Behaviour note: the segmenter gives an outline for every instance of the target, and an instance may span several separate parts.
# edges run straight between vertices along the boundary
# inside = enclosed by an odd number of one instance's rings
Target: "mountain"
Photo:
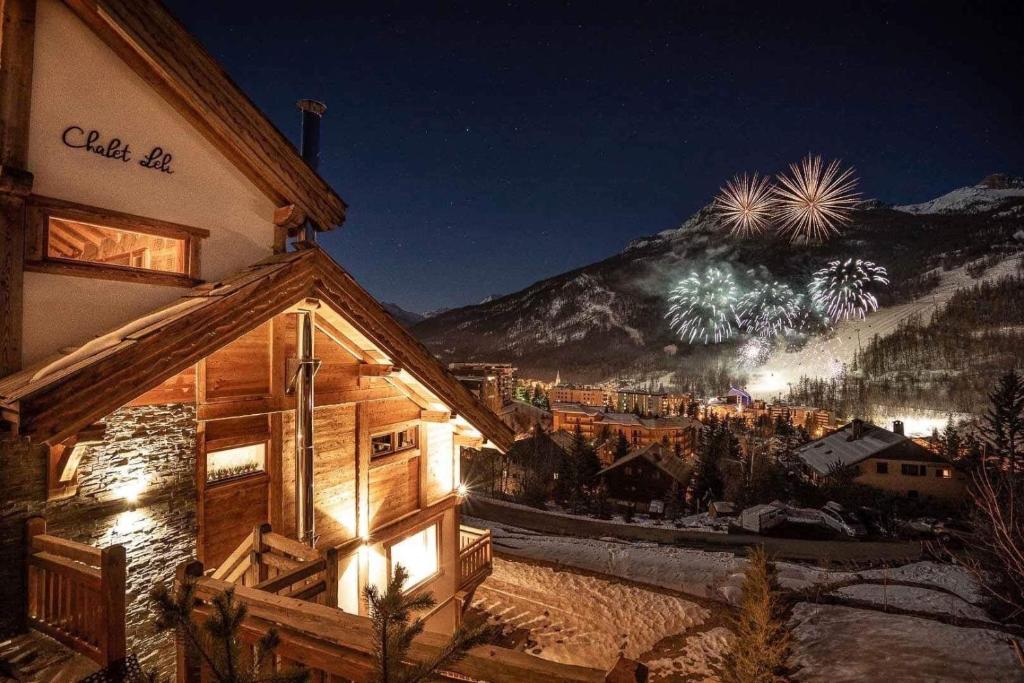
[[[896,206],[896,210],[917,214],[979,213],[993,210],[1005,202],[1024,196],[1024,178],[1011,176],[1004,174],[992,174],[976,185],[959,188],[932,200],[918,204]]]
[[[723,366],[723,351],[735,357],[734,343],[710,347],[686,345],[674,337],[665,320],[667,292],[678,278],[711,265],[730,269],[742,287],[771,277],[803,290],[812,273],[831,259],[857,256],[887,266],[892,283],[879,302],[884,306],[918,296],[937,284],[936,269],[948,269],[998,253],[1020,250],[1022,242],[1013,236],[1024,228],[1024,195],[1000,193],[1017,190],[978,184],[975,195],[1000,198],[986,201],[987,211],[976,202],[967,209],[931,213],[892,209],[873,201],[856,211],[840,236],[823,245],[794,247],[772,235],[751,239],[731,238],[722,228],[709,206],[700,210],[679,227],[631,241],[623,251],[601,261],[541,281],[488,302],[443,312],[417,323],[411,331],[443,360],[513,362],[528,376],[560,372],[574,381],[590,381],[628,374],[638,378],[664,377],[666,373],[727,374],[733,370]]]
[[[424,315],[406,310],[394,303],[382,302],[382,307],[394,318],[401,324],[406,327],[410,327],[425,319]]]

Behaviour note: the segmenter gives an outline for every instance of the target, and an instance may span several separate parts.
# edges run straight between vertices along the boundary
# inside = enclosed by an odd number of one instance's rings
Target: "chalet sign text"
[[[62,136],[63,144],[73,149],[78,149],[108,159],[121,162],[127,164],[135,161],[140,167],[168,174],[174,173],[171,167],[172,155],[161,146],[154,146],[148,152],[137,158],[129,143],[118,137],[105,137],[96,129],[87,130],[77,125],[72,125],[64,129]]]

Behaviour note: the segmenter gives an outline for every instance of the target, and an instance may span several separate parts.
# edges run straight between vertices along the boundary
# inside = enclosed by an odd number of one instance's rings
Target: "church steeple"
[[[561,385],[560,372],[561,371],[556,371],[556,376],[554,381],[554,385],[557,386]]]

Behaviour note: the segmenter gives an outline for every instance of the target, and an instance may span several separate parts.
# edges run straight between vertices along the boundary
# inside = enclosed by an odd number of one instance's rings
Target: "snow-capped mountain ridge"
[[[992,174],[973,186],[958,188],[944,195],[922,203],[894,206],[896,210],[916,214],[982,213],[999,208],[1008,201],[1024,197],[1024,178],[1002,174]]]
[[[534,283],[524,289],[484,303],[451,310],[418,323],[412,331],[444,360],[512,361],[528,372],[551,373],[558,369],[576,379],[602,379],[629,368],[652,372],[677,367],[695,354],[705,360],[719,349],[680,344],[666,325],[667,293],[679,278],[710,265],[729,269],[743,288],[769,278],[785,281],[799,291],[804,288],[811,274],[829,260],[857,256],[887,266],[893,284],[883,296],[883,306],[919,295],[923,275],[937,268],[957,267],[995,252],[1011,252],[1024,246],[1014,235],[1024,229],[1024,189],[1017,189],[1018,180],[998,175],[976,188],[981,192],[1016,192],[999,205],[1002,211],[922,214],[892,209],[878,202],[864,203],[840,236],[824,245],[796,248],[771,233],[752,239],[737,239],[727,235],[710,206],[700,209],[679,226],[630,241],[623,251],[596,263]]]

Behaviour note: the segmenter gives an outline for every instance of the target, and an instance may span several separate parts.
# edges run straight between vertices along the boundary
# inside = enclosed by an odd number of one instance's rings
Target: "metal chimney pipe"
[[[320,361],[314,357],[314,349],[313,306],[308,310],[298,310],[297,315],[297,363],[294,380],[296,403],[295,426],[295,512],[297,536],[300,541],[312,547],[316,544],[314,505],[314,425],[313,421],[314,405],[314,377]]]
[[[314,171],[318,170],[320,158],[320,128],[322,116],[326,110],[326,104],[310,99],[303,99],[298,101],[297,105],[301,112],[301,136],[300,145],[302,157]],[[310,242],[316,242],[316,230],[314,225],[307,220],[303,228],[303,239]]]

